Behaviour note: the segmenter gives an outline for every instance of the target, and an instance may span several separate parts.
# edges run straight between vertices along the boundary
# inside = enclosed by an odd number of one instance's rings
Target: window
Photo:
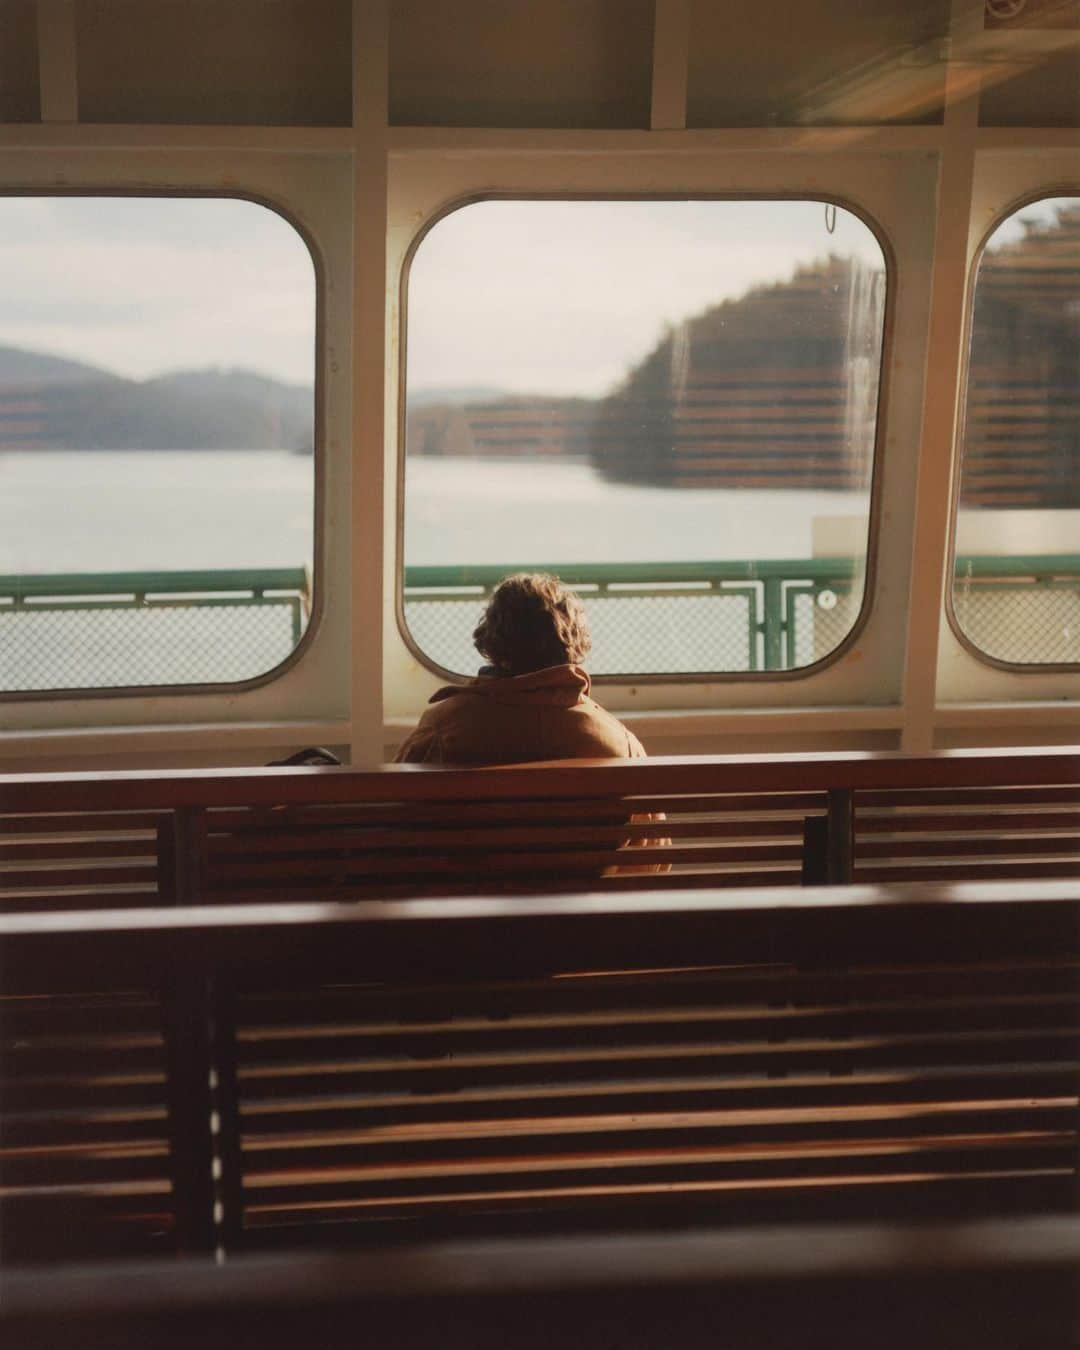
[[[507,572],[524,568],[554,570],[584,597],[595,636],[591,669],[603,677],[774,673],[810,667],[834,651],[853,630],[863,603],[884,324],[886,269],[882,248],[871,229],[851,211],[817,200],[516,200],[490,199],[459,208],[438,221],[417,245],[408,275],[402,614],[407,639],[426,663],[457,674],[476,669],[470,638],[484,594]]]
[[[952,617],[960,637],[979,655],[1000,664],[1031,669],[1080,664],[1080,196],[1057,196],[1031,202],[1002,220],[987,240],[975,277],[963,450],[956,517]]]
[[[251,201],[227,197],[0,196],[0,267],[4,297],[0,350],[0,692],[14,694],[245,682],[265,676],[293,653],[308,623],[314,543],[314,347],[316,287],[312,257],[302,238],[279,214]]]

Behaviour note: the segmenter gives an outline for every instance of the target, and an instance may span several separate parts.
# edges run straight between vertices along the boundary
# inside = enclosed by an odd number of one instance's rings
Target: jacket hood
[[[455,696],[469,696],[491,700],[499,704],[560,707],[572,707],[582,701],[589,693],[591,685],[590,676],[578,665],[563,664],[516,676],[476,676],[465,685],[443,686],[432,695],[429,702],[433,704]]]

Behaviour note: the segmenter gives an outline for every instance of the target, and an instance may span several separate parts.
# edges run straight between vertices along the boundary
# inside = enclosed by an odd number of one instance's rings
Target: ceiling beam
[[[688,66],[692,0],[654,0],[653,56],[650,125],[653,130],[685,129],[687,114]]]
[[[78,121],[78,83],[74,0],[37,0],[37,31],[41,121],[47,123],[73,123]]]

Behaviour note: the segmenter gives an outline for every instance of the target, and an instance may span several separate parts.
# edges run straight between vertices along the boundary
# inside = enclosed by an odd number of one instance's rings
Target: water
[[[279,451],[16,452],[0,457],[0,575],[310,567],[313,539],[313,460]],[[865,496],[839,493],[714,490],[679,491],[605,483],[584,464],[419,459],[408,464],[405,561],[410,564],[546,564],[810,557],[814,517],[840,515],[865,519]],[[14,690],[214,683],[256,677],[285,659],[293,645],[291,612],[279,606],[155,606],[135,609],[122,600],[90,611],[56,607],[0,611],[0,688]],[[754,598],[745,585],[718,594],[589,597],[595,641],[592,669],[645,671],[746,669],[752,657],[747,637]],[[465,672],[476,664],[471,639],[478,604],[410,600],[407,619],[420,645],[442,665]]]
[[[220,451],[66,451],[0,454],[0,574],[292,567],[311,563],[313,529],[313,459],[280,451]]]
[[[597,477],[588,465],[415,459],[408,466],[405,557],[408,564],[571,562],[685,561],[811,556],[814,517],[866,514],[866,495],[857,493],[718,489],[679,490],[609,483]]]
[[[417,459],[408,464],[406,561],[415,565],[566,563],[811,558],[828,534],[860,553],[865,541],[866,496],[858,493],[662,489],[605,483],[584,464]],[[310,566],[313,538],[313,460],[281,451],[86,452],[0,454],[0,574],[261,568]],[[284,608],[171,609],[0,614],[0,688],[13,689],[211,682],[255,677],[285,658],[292,645],[292,619]],[[596,640],[592,664],[596,671],[740,670],[749,664],[747,588],[737,586],[711,596],[586,597]],[[960,514],[961,547],[976,553],[1070,552],[1075,548],[1077,512],[980,511]],[[479,606],[415,600],[408,604],[409,623],[423,648],[451,669],[471,670],[476,661],[469,640]],[[1076,661],[1076,619],[1047,611],[1052,594],[1023,621],[993,622],[1023,637],[1019,654],[1009,647],[1006,659]],[[802,596],[795,665],[816,659],[842,638],[859,607],[857,591],[826,612]],[[1034,630],[1053,643],[1045,652],[1031,641]],[[979,630],[978,641],[997,653],[998,645]]]
[[[56,452],[0,454],[0,574],[309,566],[312,554],[313,460],[281,451]],[[413,565],[711,560],[811,556],[814,517],[866,515],[864,493],[709,490],[684,491],[611,484],[597,478],[586,464],[414,459],[407,468],[406,561]]]

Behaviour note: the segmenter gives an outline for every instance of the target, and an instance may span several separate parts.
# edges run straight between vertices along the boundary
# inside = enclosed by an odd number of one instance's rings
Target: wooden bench
[[[482,769],[436,769],[394,765],[368,771],[329,768],[0,776],[0,907],[11,911],[178,903],[492,892],[573,892],[588,884],[608,891],[825,882],[1080,876],[1080,753],[1075,750],[956,751],[917,759],[889,753],[600,761]],[[662,812],[662,827],[646,818]]]
[[[212,1252],[514,1232],[1071,1211],[1075,1207],[1080,1046],[1080,888],[1072,882],[796,889],[261,905],[0,916],[5,982],[0,1070],[0,1227],[6,1260],[35,1261],[174,1251]]]
[[[427,1244],[361,1253],[248,1257],[219,1267],[177,1262],[6,1272],[0,1308],[0,1336],[7,1345],[46,1350],[124,1350],[137,1345],[162,1350],[291,1350],[306,1343],[324,1350],[352,1350],[357,1344],[423,1350],[436,1346],[468,1346],[475,1350],[548,1350],[553,1344],[571,1350],[664,1350],[723,1345],[813,1346],[884,1350],[1074,1350],[1079,1323],[1080,1219],[1059,1216],[991,1221],[766,1229]]]

